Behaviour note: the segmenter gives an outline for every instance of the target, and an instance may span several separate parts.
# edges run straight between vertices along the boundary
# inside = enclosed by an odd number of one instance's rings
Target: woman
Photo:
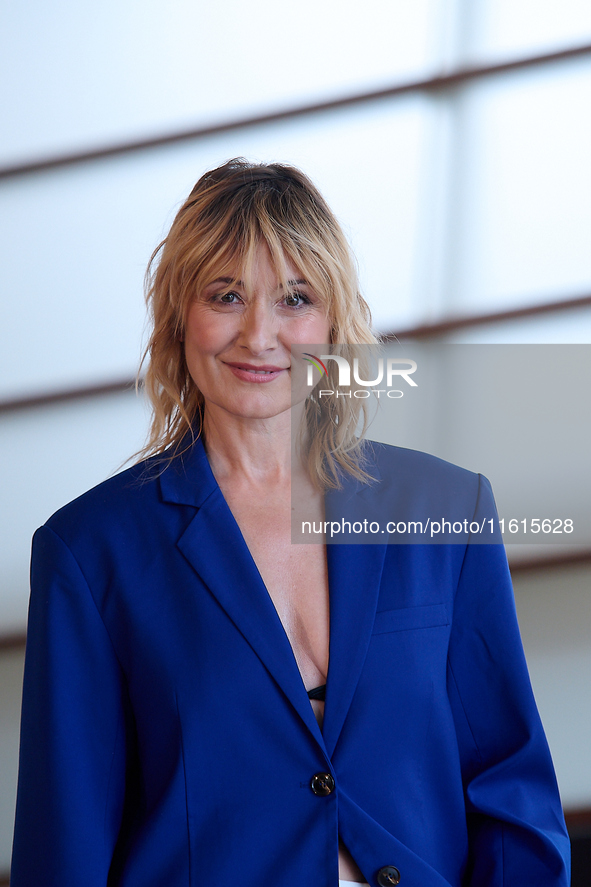
[[[506,563],[501,545],[290,545],[291,488],[310,519],[323,520],[324,510],[382,498],[444,503],[479,521],[495,514],[486,480],[422,453],[362,444],[353,436],[358,417],[345,398],[328,408],[313,396],[291,407],[292,345],[374,342],[344,236],[321,196],[302,173],[289,167],[233,161],[201,177],[155,256],[149,291],[153,320],[146,385],[155,411],[147,460],[100,485],[53,516],[35,535],[12,886],[173,887],[234,883],[254,887],[288,884],[334,887],[340,881],[413,887],[566,885],[568,845],[549,754],[530,689],[519,639]],[[304,413],[305,431],[292,469],[292,411]]]

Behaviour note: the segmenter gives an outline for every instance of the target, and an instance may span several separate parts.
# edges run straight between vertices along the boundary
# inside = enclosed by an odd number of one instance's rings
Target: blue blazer
[[[188,454],[155,471],[153,460],[117,475],[57,512],[35,535],[22,723],[21,755],[11,887],[211,887],[215,885],[336,887],[339,833],[372,887],[399,881],[402,887],[568,887],[568,843],[550,756],[531,690],[520,641],[505,553],[500,544],[376,544],[327,546],[330,598],[330,658],[323,731],[316,722],[288,640],[270,598],[198,440]],[[496,512],[487,480],[422,453],[374,444],[372,472],[382,481],[370,488],[351,483],[329,498],[329,508],[382,496],[394,513],[404,497],[438,508],[444,501],[474,520],[488,521]],[[311,786],[316,773],[324,776],[329,793],[317,794]]]

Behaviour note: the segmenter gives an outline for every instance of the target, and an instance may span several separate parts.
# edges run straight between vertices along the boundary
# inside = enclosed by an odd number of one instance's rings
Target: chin
[[[282,403],[271,403],[267,400],[263,402],[259,399],[244,397],[237,402],[230,404],[219,404],[224,408],[226,412],[238,418],[257,420],[267,420],[272,419],[290,410],[292,401],[288,400]]]

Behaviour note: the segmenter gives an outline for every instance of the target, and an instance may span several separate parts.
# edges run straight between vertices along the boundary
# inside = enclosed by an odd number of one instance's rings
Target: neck
[[[292,476],[292,459],[294,452],[292,421],[303,419],[303,404],[268,419],[250,419],[230,414],[209,404],[205,411],[203,427],[205,446],[214,475],[219,482],[236,479],[257,485],[271,483],[289,483]]]

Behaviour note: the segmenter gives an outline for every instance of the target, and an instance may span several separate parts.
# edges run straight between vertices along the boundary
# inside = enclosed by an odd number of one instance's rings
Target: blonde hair
[[[147,368],[143,384],[152,405],[152,420],[147,443],[139,457],[164,453],[171,458],[180,453],[189,434],[189,446],[202,430],[204,398],[188,371],[184,351],[183,337],[188,309],[195,295],[230,266],[249,270],[257,247],[266,244],[282,284],[286,284],[285,262],[289,261],[304,275],[323,303],[331,325],[331,343],[341,345],[356,344],[375,344],[369,309],[359,292],[355,262],[342,229],[317,189],[299,169],[281,164],[252,164],[238,157],[202,176],[180,209],[165,240],[153,252],[146,275],[146,297],[153,328],[142,362]],[[367,421],[364,401],[356,398],[324,398],[321,404],[313,394],[306,403],[306,460],[311,479],[321,489],[340,487],[342,471],[364,481],[370,480],[363,467],[363,454],[358,431],[361,420],[364,431]]]

